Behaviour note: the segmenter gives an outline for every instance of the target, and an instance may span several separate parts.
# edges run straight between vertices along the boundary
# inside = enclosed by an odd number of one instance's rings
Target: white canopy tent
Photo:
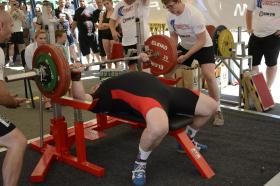
[[[203,14],[205,15],[207,22],[207,24],[212,24],[216,26],[222,24],[228,27],[229,28],[236,28],[239,26],[245,26],[245,14],[248,0],[188,0],[188,2],[193,3],[196,7],[200,9]],[[164,23],[166,22],[166,18],[167,10],[162,7],[162,4],[160,0],[151,0],[150,7],[151,9],[150,14],[150,18],[149,22],[152,23]]]

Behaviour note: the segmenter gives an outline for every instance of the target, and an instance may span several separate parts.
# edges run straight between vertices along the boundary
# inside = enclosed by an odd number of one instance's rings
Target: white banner
[[[245,16],[247,5],[247,1],[249,0],[189,0],[188,2],[192,3],[204,14],[207,21],[207,24],[212,24],[216,26],[219,25],[223,24],[229,28],[236,28],[239,26],[244,26],[245,28]],[[151,8],[150,13],[150,20],[148,20],[152,23],[165,23],[167,10],[162,8],[162,4],[160,0],[151,0],[150,7]]]

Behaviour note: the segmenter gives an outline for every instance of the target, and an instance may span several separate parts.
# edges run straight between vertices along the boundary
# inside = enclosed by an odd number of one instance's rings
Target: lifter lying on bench
[[[186,127],[186,131],[192,141],[198,150],[203,150],[208,147],[193,140],[197,132],[210,118],[217,109],[217,102],[210,97],[201,93],[196,93],[188,89],[172,87],[164,84],[162,82],[152,75],[144,72],[129,72],[125,74],[105,80],[103,83],[94,87],[91,94],[86,94],[84,90],[82,82],[80,80],[82,69],[80,64],[75,64],[71,74],[72,84],[72,89],[73,97],[78,99],[90,101],[97,101],[95,106],[90,110],[95,113],[137,113],[143,116],[146,122],[146,127],[143,132],[140,141],[139,148],[139,152],[134,163],[134,167],[132,171],[132,180],[135,185],[144,185],[146,180],[146,170],[147,160],[152,151],[162,140],[169,131],[169,118],[176,114],[185,114],[194,116],[192,124]]]

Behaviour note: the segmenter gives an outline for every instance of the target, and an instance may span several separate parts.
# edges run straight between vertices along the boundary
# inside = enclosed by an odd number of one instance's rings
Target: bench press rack
[[[246,55],[246,50],[247,46],[244,44],[246,43],[241,40],[242,27],[238,27],[237,32],[237,41],[238,42],[234,43],[234,49],[232,50],[232,54],[230,57],[216,56],[215,60],[216,66],[217,69],[221,64],[224,64],[232,76],[238,81],[239,85],[239,98],[238,105],[241,109],[243,101],[242,88],[242,82],[241,82],[244,72],[253,70],[252,69],[252,56],[248,55]],[[239,70],[239,74],[236,74],[234,70],[233,65],[235,65],[237,66]],[[248,60],[248,68],[245,68],[244,70],[244,61]],[[240,45],[241,53],[242,54],[237,54],[238,45],[239,47]],[[226,100],[222,100],[220,101],[229,102],[233,102]]]
[[[251,71],[252,67],[252,56],[244,55],[246,56],[237,55],[236,56],[230,57],[225,57],[217,56],[215,60],[216,60],[216,68],[217,68],[222,64],[224,64],[230,73],[230,74],[234,76],[234,77],[239,83],[239,97],[238,106],[241,107],[242,105],[243,100],[242,91],[242,85],[241,80],[244,72],[247,71]],[[232,61],[239,69],[239,74],[236,74],[233,68],[232,67]],[[245,61],[248,60],[249,68],[244,69],[243,67],[244,63],[243,62]],[[226,102],[228,101],[226,100],[220,100]]]
[[[51,163],[54,159],[60,161],[87,172],[96,176],[103,176],[105,173],[105,168],[99,166],[95,164],[88,162],[86,158],[86,152],[85,139],[91,140],[93,141],[105,137],[104,129],[105,130],[121,124],[129,124],[135,127],[145,127],[145,123],[144,119],[137,116],[130,115],[123,113],[111,113],[110,115],[104,114],[96,114],[96,120],[91,120],[87,122],[83,122],[81,110],[89,110],[93,105],[91,103],[67,97],[53,98],[54,108],[54,113],[50,123],[50,135],[45,136],[43,139],[43,146],[40,145],[40,140],[34,141],[29,145],[34,149],[42,153],[42,155],[38,163],[30,176],[30,180],[33,182],[40,182],[44,181]],[[169,134],[175,137],[176,139],[181,145],[190,159],[203,177],[208,179],[212,178],[215,174],[204,158],[195,147],[185,132],[185,127],[192,123],[192,118],[184,115],[176,115],[170,119],[170,125]],[[61,105],[66,106],[74,107],[74,126],[67,129],[67,124],[64,117],[61,113]],[[71,146],[75,143],[76,145],[76,155],[72,155],[70,152]]]

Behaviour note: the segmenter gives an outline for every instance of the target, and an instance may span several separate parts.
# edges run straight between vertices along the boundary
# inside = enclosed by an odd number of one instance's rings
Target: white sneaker
[[[224,125],[224,120],[223,115],[221,111],[217,111],[215,114],[214,120],[213,123],[214,126],[220,126]]]

